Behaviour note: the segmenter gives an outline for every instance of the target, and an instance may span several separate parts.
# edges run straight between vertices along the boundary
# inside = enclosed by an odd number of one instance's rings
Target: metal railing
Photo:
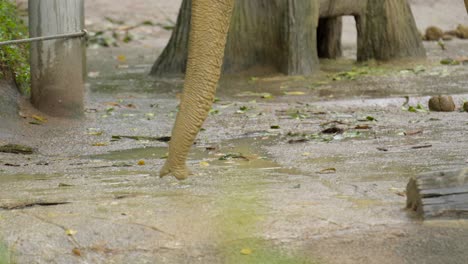
[[[54,35],[42,37],[38,37],[22,39],[18,40],[12,40],[8,41],[0,42],[0,46],[15,45],[34,42],[50,40],[57,39],[61,39],[78,38],[85,37],[89,34],[88,33],[85,29],[80,32]]]

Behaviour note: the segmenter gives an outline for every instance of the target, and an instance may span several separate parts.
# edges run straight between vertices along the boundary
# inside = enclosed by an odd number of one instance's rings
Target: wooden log
[[[468,218],[468,168],[460,170],[425,173],[413,178],[411,178],[407,186],[407,201],[406,208],[415,211],[425,219],[444,218],[453,219]]]

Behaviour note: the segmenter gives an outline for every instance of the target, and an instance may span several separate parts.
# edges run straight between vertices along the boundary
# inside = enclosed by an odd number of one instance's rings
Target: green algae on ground
[[[236,170],[237,176],[229,177],[231,181],[235,177],[243,177],[242,184],[233,185],[228,183],[223,191],[226,194],[218,201],[218,206],[222,212],[217,221],[216,227],[218,230],[221,242],[219,249],[222,254],[225,263],[276,263],[281,264],[318,263],[302,256],[292,256],[290,253],[282,252],[281,248],[266,240],[258,237],[258,233],[262,233],[264,226],[263,224],[268,214],[268,207],[265,200],[262,196],[262,188],[265,188],[263,183],[258,180],[262,178],[258,175],[255,177],[249,177],[249,170]]]
[[[0,264],[8,264],[12,263],[10,253],[7,247],[4,243],[0,242]]]
[[[28,45],[12,45],[0,47],[0,79],[4,79],[8,74],[12,74],[18,87],[23,94],[29,94],[30,90],[30,71],[28,59],[29,56]],[[26,38],[28,35],[28,31],[24,23],[20,18],[14,2],[10,1],[0,1],[0,41],[5,41]]]

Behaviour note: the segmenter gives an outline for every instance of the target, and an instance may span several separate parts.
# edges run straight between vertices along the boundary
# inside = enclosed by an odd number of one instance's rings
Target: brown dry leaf
[[[120,104],[116,102],[106,102],[105,105],[116,107],[120,107]]]
[[[73,248],[72,251],[73,254],[77,256],[82,256],[81,251],[81,250],[77,248]]]
[[[367,130],[372,128],[368,125],[358,125],[354,128],[356,129],[363,130]]]

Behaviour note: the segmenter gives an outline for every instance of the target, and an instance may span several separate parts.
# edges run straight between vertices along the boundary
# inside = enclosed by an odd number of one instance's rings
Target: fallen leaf
[[[292,139],[288,141],[288,145],[289,144],[304,143],[309,141],[310,140],[306,138],[303,138],[299,139]]]
[[[106,142],[96,142],[98,143],[93,143],[92,146],[100,147],[107,146],[108,146],[108,143]]]
[[[116,107],[121,107],[119,103],[115,102],[106,102],[105,105]]]
[[[14,144],[5,144],[7,145],[0,146],[0,152],[6,153],[19,154],[32,154],[36,151],[31,147],[22,145]]]
[[[122,55],[118,55],[117,58],[118,61],[121,62],[126,62],[126,56]]]
[[[336,171],[336,168],[327,168],[325,169],[324,169],[318,172],[320,174],[332,174],[336,173],[337,169]]]
[[[77,232],[76,230],[68,229],[66,230],[65,231],[66,235],[71,236],[75,235]]]
[[[248,248],[244,248],[240,250],[240,253],[243,255],[251,255],[253,253],[252,249]]]
[[[59,183],[58,186],[59,187],[72,187],[73,185],[63,183]]]
[[[36,120],[43,123],[48,121],[47,120],[47,119],[41,116],[37,115],[32,115],[31,117]]]
[[[139,160],[137,164],[140,166],[141,166],[145,165],[145,161],[143,160]]]
[[[360,130],[367,130],[372,128],[368,125],[358,125],[354,128]]]
[[[344,129],[336,127],[332,127],[321,131],[322,134],[340,134],[344,132]]]
[[[429,148],[433,146],[430,144],[426,144],[428,145],[424,145],[414,146],[410,148],[412,149],[416,149]]]
[[[81,250],[77,248],[73,248],[72,251],[73,254],[77,256],[81,256],[82,254],[81,255]]]
[[[209,163],[205,161],[201,161],[200,164],[201,167],[208,167],[211,165]]]
[[[300,91],[293,91],[289,92],[284,92],[285,95],[296,96],[301,95],[305,95],[305,93]]]
[[[417,129],[419,130],[412,130],[406,131],[405,130],[404,135],[409,136],[420,134],[424,133],[423,132],[423,130],[421,129]]]

